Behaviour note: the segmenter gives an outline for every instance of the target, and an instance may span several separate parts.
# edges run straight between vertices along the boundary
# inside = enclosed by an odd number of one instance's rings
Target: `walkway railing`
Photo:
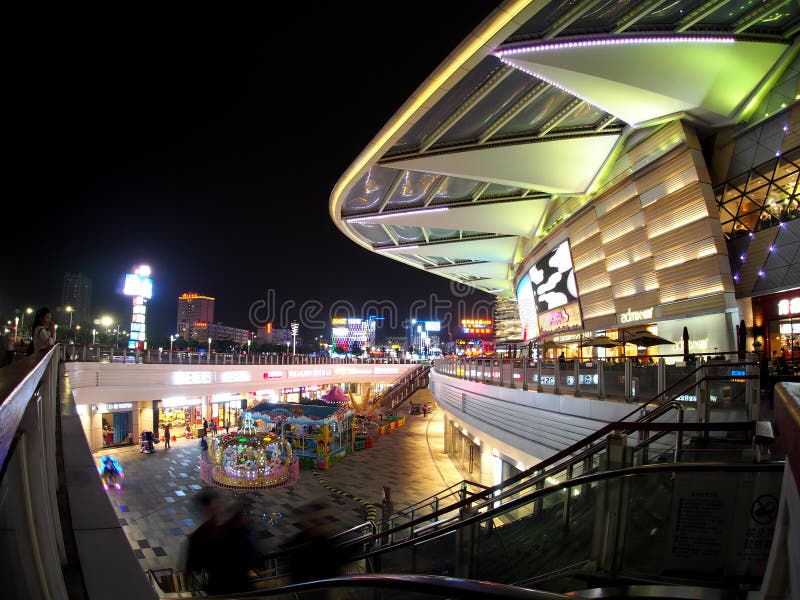
[[[414,360],[402,358],[378,358],[332,357],[312,355],[276,353],[201,352],[184,350],[162,350],[158,349],[138,350],[109,346],[89,345],[61,344],[63,356],[66,360],[84,362],[167,364],[224,365],[277,365],[332,364],[430,364],[430,360]]]
[[[639,366],[631,358],[621,362],[600,361],[592,362],[567,361],[563,363],[502,358],[474,359],[448,358],[434,361],[435,373],[468,381],[524,390],[602,399],[614,399],[637,403],[663,400],[666,391],[681,388],[681,392],[669,398],[699,404],[705,401],[717,407],[743,406],[750,410],[758,404],[760,367],[757,355],[750,355],[744,360],[713,359],[670,365],[662,357],[651,366]],[[698,385],[685,385],[688,381]]]

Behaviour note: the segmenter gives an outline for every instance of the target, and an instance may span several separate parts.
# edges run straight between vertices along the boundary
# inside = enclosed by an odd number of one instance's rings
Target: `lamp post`
[[[66,306],[65,309],[66,312],[69,313],[69,326],[70,332],[72,329],[73,310],[73,306]]]
[[[14,322],[15,320],[14,327],[15,337],[18,342],[20,339],[20,334],[19,336],[20,331],[19,326],[19,317],[15,316]]]
[[[211,349],[212,338],[208,337],[208,352],[210,355]]]
[[[296,322],[292,322],[290,326],[291,327],[292,343],[292,355],[296,355],[296,338],[299,328],[299,324]]]
[[[96,330],[94,327],[92,330],[92,344],[95,345],[96,343]]]
[[[24,320],[25,314],[29,314],[29,315],[33,313],[33,309],[29,307],[24,310],[26,311],[21,311],[21,317],[20,321],[19,330],[20,334],[23,334],[24,326]]]
[[[170,336],[170,354],[172,353],[173,349],[173,343],[176,338],[177,338],[177,334],[173,334],[171,335]]]
[[[247,342],[247,350],[248,356],[250,353],[250,349],[252,340],[250,339],[248,339]]]

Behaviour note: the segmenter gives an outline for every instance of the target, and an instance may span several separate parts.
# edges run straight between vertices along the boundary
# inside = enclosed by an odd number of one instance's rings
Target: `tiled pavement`
[[[258,547],[264,554],[277,551],[280,545],[295,533],[305,520],[297,509],[308,503],[324,498],[330,507],[331,526],[336,530],[344,530],[364,522],[367,514],[374,515],[381,503],[384,485],[390,486],[395,510],[430,496],[461,480],[461,476],[443,452],[444,416],[437,410],[427,416],[409,415],[404,426],[392,430],[390,435],[376,437],[374,447],[350,454],[330,469],[323,471],[302,470],[298,483],[284,488],[253,492],[220,491],[232,498],[238,494],[247,494],[253,501],[249,522]],[[183,569],[186,538],[202,521],[202,513],[193,499],[205,486],[199,479],[199,440],[178,439],[169,450],[159,444],[156,454],[141,454],[137,446],[95,453],[95,458],[108,454],[118,457],[125,474],[121,490],[107,493],[143,570],[172,568]],[[426,390],[420,390],[413,402],[434,401]]]

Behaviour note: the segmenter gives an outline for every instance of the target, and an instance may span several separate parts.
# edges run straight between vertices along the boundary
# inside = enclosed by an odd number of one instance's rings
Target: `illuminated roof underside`
[[[800,29],[800,9],[795,2],[747,5],[722,1],[711,10],[695,2],[597,2],[593,0],[565,3],[517,0],[503,3],[464,41],[395,115],[339,181],[331,197],[330,211],[336,225],[358,244],[399,261],[501,296],[513,297],[513,276],[527,240],[544,236],[545,221],[553,222],[567,195],[582,205],[601,184],[621,144],[635,128],[683,117],[710,128],[743,122],[780,69],[798,53],[792,38]]]

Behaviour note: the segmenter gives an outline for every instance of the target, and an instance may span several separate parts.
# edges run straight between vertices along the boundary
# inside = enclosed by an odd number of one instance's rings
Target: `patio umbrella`
[[[609,348],[617,347],[623,345],[622,341],[611,338],[607,336],[600,336],[584,341],[583,344],[585,346]]]
[[[737,350],[739,359],[744,359],[746,354],[746,340],[747,330],[746,325],[744,320],[741,320],[741,322],[737,327]]]
[[[671,341],[647,331],[640,331],[633,334],[633,336],[626,339],[625,342],[628,344],[632,344],[637,346],[648,347],[660,345],[670,345],[675,343]]]
[[[684,326],[682,335],[683,347],[683,360],[687,362],[689,361],[689,335],[688,328]]]

